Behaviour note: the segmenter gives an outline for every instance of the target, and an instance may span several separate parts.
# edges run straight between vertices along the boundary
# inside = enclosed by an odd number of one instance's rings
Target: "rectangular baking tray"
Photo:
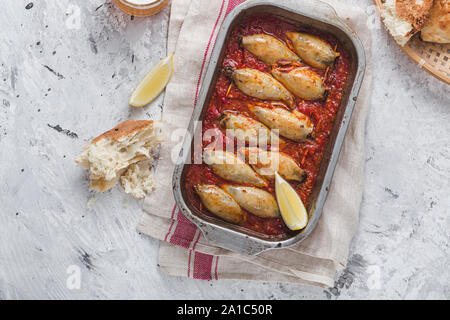
[[[301,5],[250,0],[238,6],[228,14],[222,25],[204,77],[198,98],[174,172],[172,180],[174,196],[178,207],[185,217],[197,226],[211,244],[246,255],[254,255],[270,249],[285,248],[300,242],[306,238],[315,228],[321,215],[342,145],[355,104],[365,71],[365,56],[363,47],[355,32],[348,27],[337,15],[333,8],[320,1],[310,1]],[[350,71],[344,93],[324,155],[313,190],[311,194],[308,208],[309,222],[307,226],[297,233],[272,236],[259,233],[204,214],[192,205],[188,199],[185,188],[185,181],[188,168],[186,164],[191,162],[191,150],[194,150],[194,136],[201,134],[198,122],[203,120],[219,74],[227,43],[230,37],[231,31],[247,16],[261,13],[268,13],[288,22],[298,25],[308,26],[333,35],[349,53]]]

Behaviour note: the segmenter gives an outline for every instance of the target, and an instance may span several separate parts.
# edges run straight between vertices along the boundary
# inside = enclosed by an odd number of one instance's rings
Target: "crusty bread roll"
[[[384,9],[380,12],[386,27],[394,39],[400,46],[404,46],[411,37],[422,29],[429,16],[430,10],[433,4],[433,0],[386,0],[383,5]]]
[[[143,197],[141,190],[145,191],[151,190],[150,184],[154,181],[150,178],[150,173],[143,173],[144,167],[136,169],[134,166],[128,174],[127,170],[133,165],[141,161],[151,158],[152,150],[163,141],[160,131],[161,126],[160,122],[154,122],[150,120],[127,120],[94,139],[88,145],[84,147],[82,153],[76,157],[75,162],[79,164],[89,171],[90,175],[90,188],[100,192],[106,191],[116,185],[123,173],[128,177],[124,181],[133,181],[129,183],[123,182],[126,186],[125,191],[133,196],[138,195],[139,198]],[[148,182],[136,182],[140,179],[149,179]],[[135,191],[133,186],[137,186],[140,190]],[[146,166],[149,172],[150,167]]]
[[[450,0],[436,0],[430,12],[430,16],[428,20],[423,28],[421,32],[421,39],[424,41],[442,43],[450,43]]]

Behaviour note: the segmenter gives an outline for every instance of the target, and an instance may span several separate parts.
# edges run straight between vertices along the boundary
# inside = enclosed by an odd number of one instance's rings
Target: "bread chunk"
[[[123,188],[126,193],[131,195],[136,199],[143,199],[147,193],[151,193],[155,189],[156,185],[155,180],[151,171],[152,165],[152,160],[148,159],[138,162],[133,164],[129,166],[125,173],[120,177],[121,184]]]
[[[441,43],[450,43],[450,0],[436,0],[430,12],[430,16],[424,27],[421,32],[421,37],[423,41]]]
[[[150,185],[153,185],[153,181],[137,181],[140,179],[147,179],[152,180],[149,173],[144,174],[143,169],[133,167],[129,173],[127,173],[131,166],[147,159],[152,159],[152,150],[162,142],[161,127],[161,123],[148,120],[127,120],[92,140],[75,159],[75,162],[79,164],[89,171],[90,183],[90,188],[99,192],[105,191],[115,186],[123,174],[127,175],[126,181],[133,181],[133,183],[125,183],[127,193],[139,195],[139,199],[143,197],[141,191],[151,190]],[[140,190],[133,190],[134,186]]]
[[[433,4],[433,0],[386,0],[383,5],[383,9],[381,13],[384,23],[386,27],[394,39],[400,46],[404,46],[411,37],[422,29],[429,16],[430,10]]]

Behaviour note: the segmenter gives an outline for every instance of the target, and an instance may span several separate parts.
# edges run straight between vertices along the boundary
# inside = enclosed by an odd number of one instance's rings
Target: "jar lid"
[[[115,0],[115,2],[120,9],[126,13],[132,15],[139,17],[145,17],[153,15],[161,11],[169,2],[169,0]]]

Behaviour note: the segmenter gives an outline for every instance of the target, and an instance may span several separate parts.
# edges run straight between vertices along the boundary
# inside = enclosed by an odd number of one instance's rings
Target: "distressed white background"
[[[296,285],[234,281],[207,282],[166,276],[157,266],[158,242],[136,233],[135,228],[141,213],[141,204],[117,189],[98,195],[91,209],[86,205],[89,198],[87,174],[72,161],[88,140],[128,118],[157,119],[161,113],[162,97],[144,109],[131,109],[127,103],[129,94],[149,68],[166,55],[165,50],[169,8],[152,18],[132,19],[104,0],[35,0],[32,8],[25,9],[30,0],[2,1],[0,19],[0,299],[41,298],[83,299],[132,298],[226,298],[311,299],[382,298],[450,298],[450,238],[450,88],[420,69],[402,53],[382,28],[373,29],[374,82],[371,108],[366,129],[366,183],[359,230],[352,244],[348,268],[336,278],[335,288],[322,289]],[[67,287],[68,269],[73,264],[81,270],[81,287],[72,291]],[[345,0],[361,7],[373,15],[372,0]]]

